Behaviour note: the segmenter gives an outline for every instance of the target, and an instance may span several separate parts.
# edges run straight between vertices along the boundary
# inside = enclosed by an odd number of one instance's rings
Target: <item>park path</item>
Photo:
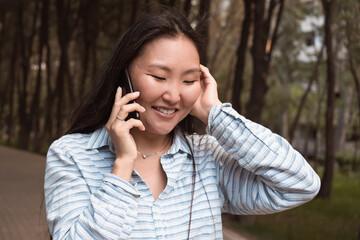
[[[24,239],[33,240],[38,240],[49,239],[44,213],[45,209],[42,205],[43,193],[43,179],[45,164],[45,157],[40,155],[5,147],[0,146],[0,239],[5,240],[20,240]]]
[[[45,166],[45,157],[41,155],[31,153],[11,148],[0,146],[0,240],[49,240],[49,235],[45,218],[45,208],[43,202],[43,178]],[[247,240],[249,239],[224,227],[224,240]]]

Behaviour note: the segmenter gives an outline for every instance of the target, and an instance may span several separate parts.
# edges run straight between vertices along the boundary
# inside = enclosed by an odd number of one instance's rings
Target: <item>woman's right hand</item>
[[[112,171],[112,173],[122,178],[127,181],[130,181],[131,174],[134,167],[135,161],[137,157],[137,150],[135,142],[130,132],[132,128],[136,127],[143,131],[145,130],[143,123],[139,120],[131,118],[125,122],[125,120],[129,113],[135,111],[142,112],[146,111],[142,106],[137,103],[133,103],[127,104],[132,100],[136,100],[139,96],[139,92],[129,93],[122,97],[122,89],[118,88],[117,93],[116,91],[115,99],[111,114],[107,123],[106,124],[106,128],[111,138],[113,144],[116,151],[116,157]]]

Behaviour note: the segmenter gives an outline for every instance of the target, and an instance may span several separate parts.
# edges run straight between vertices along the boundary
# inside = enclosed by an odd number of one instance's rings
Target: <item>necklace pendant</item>
[[[146,159],[148,156],[149,155],[143,154],[142,157],[144,159]]]

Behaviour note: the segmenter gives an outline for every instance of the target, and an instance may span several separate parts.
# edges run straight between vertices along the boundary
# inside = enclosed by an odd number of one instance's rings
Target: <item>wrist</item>
[[[203,112],[205,112],[203,118],[201,119],[200,120],[207,125],[208,123],[208,119],[212,108],[218,105],[220,105],[223,103],[219,101],[221,100],[217,100],[217,102],[211,105]]]
[[[135,165],[135,161],[127,159],[122,159],[117,157],[115,160],[111,173],[119,177],[128,182],[130,182],[131,178],[131,175]]]

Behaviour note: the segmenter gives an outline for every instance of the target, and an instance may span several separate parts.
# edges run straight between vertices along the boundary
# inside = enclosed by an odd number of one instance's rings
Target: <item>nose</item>
[[[166,88],[165,91],[162,96],[163,100],[170,105],[174,105],[179,102],[181,98],[180,88],[181,87],[177,85],[179,84],[173,83],[168,83],[170,84],[166,84]]]

